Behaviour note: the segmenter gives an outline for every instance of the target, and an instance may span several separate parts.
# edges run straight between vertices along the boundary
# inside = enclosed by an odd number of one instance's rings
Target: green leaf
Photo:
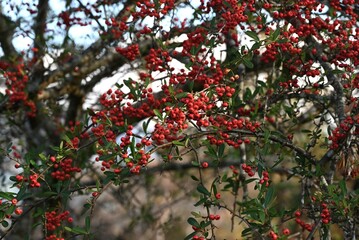
[[[272,41],[276,41],[278,37],[280,34],[280,28],[278,28],[272,33],[271,38]]]
[[[11,193],[4,192],[0,192],[0,197],[1,199],[5,199],[11,201],[14,197],[15,196]]]
[[[191,240],[197,233],[196,232],[192,232],[192,233],[187,236],[186,236],[184,240]]]
[[[65,230],[76,234],[80,234],[85,235],[89,233],[84,229],[79,227],[74,227],[72,228],[65,226]]]
[[[184,92],[176,94],[175,98],[176,97],[178,99],[184,98],[187,97],[188,93],[187,92]]]
[[[265,215],[264,211],[259,211],[259,219],[261,223],[264,223],[265,221]]]
[[[85,221],[85,228],[88,233],[90,230],[91,224],[91,220],[89,216],[86,216]]]
[[[63,135],[63,140],[65,140],[69,145],[73,147],[73,144],[69,137],[67,135]]]
[[[209,196],[212,194],[201,184],[200,183],[197,187],[197,191],[205,195]]]
[[[256,33],[252,31],[246,31],[245,34],[249,36],[249,37],[253,39],[257,42],[261,40],[259,38],[257,34],[258,33]]]
[[[1,222],[2,226],[5,228],[7,228],[9,225],[9,223],[5,220]]]
[[[251,48],[251,50],[255,50],[260,48],[261,46],[262,45],[258,42],[257,42],[253,44]]]
[[[253,68],[254,66],[255,65],[251,62],[252,61],[247,58],[243,58],[242,60],[244,65],[249,68]]]
[[[218,158],[222,158],[224,153],[225,148],[225,144],[221,144],[218,148]]]
[[[345,196],[347,194],[347,190],[346,183],[344,180],[342,180],[339,182],[339,186],[342,192],[342,196]]]
[[[191,178],[195,181],[199,181],[200,180],[196,177],[192,175],[191,174]]]
[[[48,197],[55,196],[58,194],[56,192],[48,191],[41,193],[37,196],[42,197],[46,197],[44,198]]]
[[[185,143],[177,140],[173,140],[175,141],[172,141],[172,145],[173,144],[177,146],[185,146]]]
[[[42,153],[40,153],[39,156],[41,160],[46,161],[47,161],[47,157]]]
[[[212,186],[213,190],[213,193],[216,195],[218,193],[217,188],[215,184],[215,183],[214,181]]]
[[[161,120],[163,120],[162,113],[157,109],[153,109],[154,114]]]
[[[268,206],[273,199],[274,193],[274,189],[273,187],[269,187],[265,197],[264,203],[264,207],[268,207]]]
[[[116,155],[114,154],[106,154],[108,155],[103,155],[99,157],[99,160],[103,161],[104,160],[108,160],[114,157]]]
[[[246,228],[246,229],[242,231],[242,235],[243,237],[249,235],[252,231],[252,229],[250,228]]]
[[[201,198],[201,199],[193,205],[196,207],[204,204],[207,200],[206,198]]]
[[[192,161],[191,164],[194,166],[198,167],[199,165],[200,164],[196,161]]]
[[[200,225],[196,219],[192,217],[191,217],[187,219],[187,222],[192,226],[196,226],[194,227],[200,228]]]
[[[191,212],[192,215],[196,218],[202,218],[202,215],[199,213],[195,212]]]
[[[148,121],[144,121],[142,125],[142,130],[143,128],[144,133],[147,133],[147,129],[151,120],[150,118]]]
[[[210,225],[211,223],[211,221],[201,221],[200,226],[202,229],[203,229]]]
[[[15,210],[16,206],[15,205],[11,205],[8,209],[6,209],[5,213],[8,215],[14,214],[13,213]]]

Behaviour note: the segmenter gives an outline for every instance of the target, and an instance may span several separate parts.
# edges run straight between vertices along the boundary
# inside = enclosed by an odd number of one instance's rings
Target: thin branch
[[[3,14],[0,10],[0,44],[4,53],[6,58],[8,59],[15,60],[12,58],[15,58],[18,54],[12,42],[12,40],[14,36],[15,30],[17,26],[17,23],[13,22],[8,16],[3,15]]]
[[[47,17],[49,8],[49,1],[47,0],[39,0],[38,5],[38,11],[33,28],[34,30],[35,36],[34,43],[34,47],[38,49],[37,55],[39,56],[43,56],[45,49],[46,40],[44,34],[45,34]]]

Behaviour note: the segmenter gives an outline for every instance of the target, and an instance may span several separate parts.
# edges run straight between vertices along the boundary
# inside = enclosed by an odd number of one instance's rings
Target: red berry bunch
[[[33,174],[29,176],[30,184],[29,182],[30,187],[35,187],[37,188],[41,186],[41,185],[38,181],[39,175],[37,174]]]
[[[33,174],[29,176],[29,179],[28,179],[23,176],[23,175],[19,174],[15,176],[17,182],[20,182],[18,183],[25,181],[23,182],[27,182],[29,180],[29,186],[33,188],[37,188],[41,186],[41,185],[38,181],[39,175],[37,174]]]
[[[359,120],[355,121],[351,116],[348,116],[340,125],[340,126],[333,130],[332,134],[328,139],[332,141],[332,143],[330,147],[332,149],[336,149],[340,146],[341,142],[345,140],[348,136],[348,135],[354,124],[355,124],[359,123]]]
[[[327,206],[327,204],[323,203],[321,205],[322,210],[321,213],[322,222],[325,224],[327,224],[331,221],[330,212]]]
[[[266,184],[264,185],[269,186],[269,175],[267,171],[265,171],[261,174],[263,175],[262,179],[259,180],[260,185],[261,184]]]
[[[45,226],[48,231],[54,231],[61,226],[62,222],[65,220],[69,221],[67,222],[72,222],[72,218],[70,217],[69,216],[70,212],[69,211],[65,211],[61,213],[57,213],[56,211],[52,211],[50,212],[46,212],[45,215]]]
[[[71,178],[71,174],[78,172],[81,172],[81,168],[73,166],[73,160],[69,158],[67,158],[62,160],[58,163],[55,163],[53,166],[54,170],[51,174],[51,176],[55,179],[60,180],[58,181],[63,181],[67,180]]]
[[[152,71],[158,71],[162,72],[166,70],[165,65],[166,67],[166,63],[170,62],[172,59],[169,54],[169,53],[163,50],[159,49],[156,50],[151,48],[149,54],[145,57],[146,63],[146,68]]]
[[[28,77],[26,68],[24,62],[23,64],[23,59],[19,58],[17,66],[12,64],[7,65],[5,69],[0,69],[5,71],[3,75],[6,80],[5,83],[8,88],[4,91],[8,97],[11,104],[21,103],[25,107],[28,109],[27,115],[34,118],[36,111],[36,107],[33,101],[29,99],[26,89],[28,84],[29,77]]]
[[[244,171],[248,174],[248,176],[252,177],[256,174],[252,171],[252,167],[244,163],[241,165],[241,166]]]
[[[300,211],[296,211],[295,214],[296,219],[295,220],[297,224],[298,224],[304,229],[310,232],[311,231],[312,231],[313,226],[310,224],[306,223],[300,219],[301,213]]]
[[[238,175],[239,173],[238,169],[234,166],[232,164],[229,168],[231,169],[234,175]]]
[[[54,234],[47,236],[45,240],[66,240],[64,238],[60,237],[58,237]]]
[[[218,215],[210,214],[209,217],[209,219],[213,221],[214,220],[219,220],[220,219],[220,215]]]
[[[270,231],[268,235],[270,239],[275,240],[279,239],[278,238],[278,236],[274,231]]]
[[[139,45],[138,44],[135,44],[128,46],[124,48],[118,47],[115,48],[116,52],[117,52],[122,55],[127,59],[130,61],[134,61],[136,58],[136,57],[140,55]]]

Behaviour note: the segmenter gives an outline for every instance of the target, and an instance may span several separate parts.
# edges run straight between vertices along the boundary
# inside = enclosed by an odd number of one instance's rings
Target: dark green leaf
[[[346,183],[344,180],[341,180],[339,183],[340,188],[342,192],[342,196],[345,196],[347,194],[347,190]]]
[[[257,33],[256,33],[252,31],[246,31],[245,34],[249,36],[249,37],[253,39],[257,42],[259,41],[259,37],[258,37]]]
[[[243,58],[242,60],[244,65],[249,68],[253,68],[254,66],[255,65],[251,62],[252,61],[247,58]]]
[[[4,192],[0,192],[0,198],[3,199],[10,200],[11,201],[14,197],[15,196],[11,193]]]
[[[212,194],[201,184],[200,183],[197,187],[197,191],[205,195],[209,196]]]
[[[91,224],[91,220],[89,216],[86,216],[85,221],[85,228],[88,233],[90,230]]]
[[[163,120],[162,113],[157,109],[153,109],[154,114],[161,120]]]
[[[273,199],[274,193],[274,189],[273,187],[269,187],[266,194],[264,202],[264,207],[268,207],[268,206]]]
[[[278,28],[272,33],[271,38],[272,41],[276,41],[280,33],[280,28]]]
[[[196,219],[192,217],[191,217],[187,219],[187,221],[189,224],[198,228],[200,228],[200,225]]]
[[[225,144],[221,144],[218,148],[218,158],[222,158],[224,153],[225,148]]]
[[[185,146],[185,143],[177,140],[173,141],[172,140],[172,144],[176,145],[177,146]]]
[[[196,206],[196,207],[204,204],[207,200],[206,198],[203,198],[201,199],[197,202],[193,205]]]
[[[174,96],[178,99],[179,99],[187,97],[188,93],[187,92],[183,92],[181,93],[175,95],[177,96]]]
[[[5,220],[1,222],[2,226],[5,228],[7,228],[9,225],[9,223]]]
[[[84,235],[89,233],[84,229],[79,227],[75,227],[71,228],[69,227],[65,227],[65,230],[76,234],[80,234]]]
[[[196,232],[192,232],[192,233],[187,236],[186,236],[184,240],[191,240],[196,234]]]
[[[192,161],[191,164],[194,166],[198,167],[199,165],[200,164],[196,161]]]
[[[191,178],[195,181],[199,181],[200,180],[196,177],[192,175],[191,174]]]

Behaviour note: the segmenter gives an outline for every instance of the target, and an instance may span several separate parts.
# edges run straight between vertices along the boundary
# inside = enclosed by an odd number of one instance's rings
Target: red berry
[[[16,215],[21,215],[23,212],[24,211],[20,208],[16,208],[14,212],[15,212]]]
[[[208,162],[203,162],[202,165],[203,168],[207,168],[209,166]]]
[[[12,204],[14,205],[18,204],[16,203],[18,202],[16,198],[15,198],[11,200]]]
[[[283,229],[282,233],[285,235],[289,235],[290,234],[290,230],[288,228],[284,228],[286,229]]]
[[[221,198],[221,194],[219,193],[218,193],[215,195],[216,199],[220,199]]]

